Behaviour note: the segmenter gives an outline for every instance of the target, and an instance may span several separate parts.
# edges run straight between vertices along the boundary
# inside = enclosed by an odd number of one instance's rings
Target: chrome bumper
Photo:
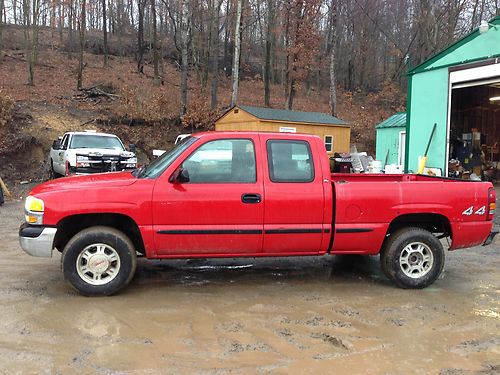
[[[51,257],[52,255],[54,239],[58,228],[48,227],[39,227],[23,224],[19,231],[19,241],[22,249],[30,255],[40,257]]]

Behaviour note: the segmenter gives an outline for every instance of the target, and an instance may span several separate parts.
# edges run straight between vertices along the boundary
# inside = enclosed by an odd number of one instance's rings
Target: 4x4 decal
[[[484,215],[486,212],[486,206],[483,205],[483,206],[478,209],[474,212],[474,206],[471,206],[462,212],[462,215],[469,216],[474,215],[472,214],[479,215]]]

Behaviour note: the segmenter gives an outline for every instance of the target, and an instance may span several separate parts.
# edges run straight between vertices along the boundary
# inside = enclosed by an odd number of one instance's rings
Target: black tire
[[[61,260],[62,270],[65,278],[74,289],[84,296],[106,296],[114,294],[127,285],[135,274],[137,262],[135,249],[129,238],[123,233],[111,227],[97,226],[83,230],[75,235],[67,244],[64,249]],[[99,268],[102,264],[105,268]]]
[[[56,179],[62,177],[62,175],[56,172],[55,172],[53,164],[53,160],[51,158],[50,163],[50,167],[49,178],[52,179]]]
[[[380,261],[382,270],[398,287],[410,289],[417,289],[424,288],[432,284],[439,276],[444,268],[445,258],[443,247],[439,240],[430,232],[420,228],[411,227],[402,229],[394,233],[390,236],[381,252]]]

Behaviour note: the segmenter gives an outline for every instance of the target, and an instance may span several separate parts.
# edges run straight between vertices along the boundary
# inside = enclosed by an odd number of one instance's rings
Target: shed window
[[[329,135],[325,135],[324,139],[326,151],[328,152],[332,152],[333,150],[333,136]]]

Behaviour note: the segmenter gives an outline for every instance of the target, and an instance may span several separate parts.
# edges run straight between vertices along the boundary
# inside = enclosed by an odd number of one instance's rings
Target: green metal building
[[[424,154],[434,123],[438,124],[429,149],[427,166],[442,169],[443,176],[447,174],[448,160],[460,156],[464,145],[472,133],[479,134],[481,145],[490,161],[498,163],[498,146],[494,151],[500,137],[500,15],[486,23],[484,21],[480,27],[436,55],[430,58],[410,71],[409,76],[407,106],[405,171],[416,171],[418,167],[418,156]]]
[[[386,161],[385,160],[387,156],[387,164],[391,164],[404,165],[405,151],[406,127],[406,112],[400,112],[393,115],[376,126],[376,160]]]

